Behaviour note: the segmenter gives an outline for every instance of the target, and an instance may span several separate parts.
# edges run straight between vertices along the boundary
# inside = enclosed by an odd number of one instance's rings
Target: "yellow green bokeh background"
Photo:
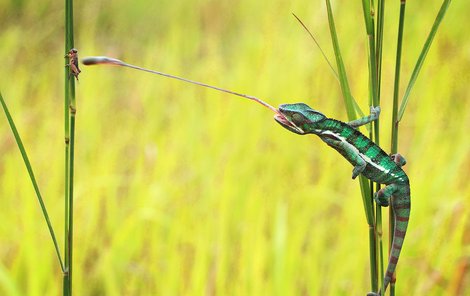
[[[273,121],[271,112],[247,100],[133,70],[115,67],[83,67],[77,87],[76,174],[75,178],[74,295],[365,295],[369,288],[368,230],[358,183],[350,179],[352,166],[316,137],[291,134]],[[290,13],[295,12],[315,34],[329,58],[334,61],[323,1],[188,1],[93,1],[75,1],[75,44],[81,56],[108,55],[132,63],[257,96],[274,105],[303,101],[331,117],[347,120],[339,86],[322,55]],[[468,38],[468,2],[454,0],[437,35],[413,92],[400,128],[399,150],[407,159],[406,171],[411,179],[412,217],[398,268],[397,295],[467,295],[470,291],[470,136],[470,103],[468,87],[470,68],[470,42]],[[64,4],[60,1],[0,1],[0,89],[9,106],[30,157],[53,224],[62,246],[63,241],[64,131],[63,123],[64,53]],[[0,123],[0,295],[61,295],[61,270],[38,203],[6,119],[2,112]],[[363,110],[368,110],[367,44],[360,1],[337,1],[333,2],[337,28],[352,91]],[[401,94],[441,4],[437,1],[408,1],[404,40]],[[381,147],[390,152],[391,108],[399,1],[386,1],[385,41],[382,88]]]

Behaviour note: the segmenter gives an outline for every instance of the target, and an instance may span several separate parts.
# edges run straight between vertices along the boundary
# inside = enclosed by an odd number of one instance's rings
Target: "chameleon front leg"
[[[370,115],[365,117],[354,120],[347,123],[349,125],[354,128],[364,125],[378,119],[378,118],[380,114],[380,106],[375,107],[371,106],[370,109]]]
[[[355,166],[352,173],[352,179],[354,179],[364,171],[366,167],[366,163],[364,159],[360,155],[357,149],[349,143],[344,141],[337,140],[337,139],[325,136],[321,136],[321,139],[329,145],[338,151]]]

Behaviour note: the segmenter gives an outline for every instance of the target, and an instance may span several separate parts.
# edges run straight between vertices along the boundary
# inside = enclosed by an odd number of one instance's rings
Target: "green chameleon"
[[[314,134],[318,136],[331,147],[336,150],[354,166],[352,176],[353,180],[360,174],[374,182],[387,185],[374,194],[374,198],[380,206],[388,206],[390,201],[395,214],[395,227],[391,252],[386,273],[383,282],[383,293],[369,293],[368,296],[379,295],[383,294],[391,281],[396,267],[406,232],[410,214],[410,190],[409,179],[401,167],[407,162],[399,153],[389,156],[377,145],[357,130],[356,128],[377,119],[380,113],[380,107],[371,107],[371,115],[346,123],[330,118],[302,103],[284,104],[279,107],[275,120],[281,125],[290,131],[301,135]]]

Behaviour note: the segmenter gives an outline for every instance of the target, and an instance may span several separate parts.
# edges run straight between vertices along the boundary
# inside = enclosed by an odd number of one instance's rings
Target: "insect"
[[[69,79],[71,74],[72,75],[74,75],[78,82],[78,75],[80,74],[81,70],[79,69],[78,62],[78,50],[74,48],[73,48],[69,50],[69,52],[63,57],[68,57],[69,59],[69,63],[65,65],[68,66],[70,70],[69,75]]]

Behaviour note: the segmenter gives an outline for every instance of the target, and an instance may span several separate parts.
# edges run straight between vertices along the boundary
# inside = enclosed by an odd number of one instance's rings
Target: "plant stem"
[[[72,282],[73,248],[73,200],[74,162],[74,154],[75,132],[75,109],[71,104],[70,110],[71,108],[70,115],[70,146],[69,155],[70,153],[69,160],[69,173],[68,177],[69,181],[69,193],[68,191],[69,199],[69,209],[68,218],[69,218],[68,222],[69,226],[68,237],[67,237],[69,248],[68,252],[70,261],[69,262],[69,267],[68,271],[70,292],[69,295],[71,295]]]
[[[401,102],[400,108],[398,114],[397,121],[401,121],[405,111],[409,98],[412,89],[421,69],[436,33],[441,23],[450,4],[451,0],[444,0],[434,22],[430,32],[422,49],[420,55],[414,68],[410,79]],[[406,0],[401,0],[401,5],[405,5]]]
[[[356,115],[352,97],[348,81],[346,72],[342,58],[339,43],[337,36],[334,22],[334,18],[332,12],[330,0],[326,0],[326,4],[328,15],[329,25],[330,29],[330,33],[333,45],[337,64],[339,78],[344,101],[346,108],[348,119],[351,120],[355,119]]]
[[[393,94],[392,117],[391,145],[391,153],[393,154],[397,153],[398,141],[398,129],[399,121],[397,120],[398,108],[399,87],[400,79],[401,60],[402,50],[402,44],[404,27],[405,11],[406,5],[406,1],[402,0],[400,3],[400,11],[398,29],[397,46],[395,68],[394,89]],[[394,226],[395,228],[394,213],[393,208],[389,206],[389,254],[393,240]],[[396,280],[394,275],[390,285],[390,295],[395,295],[395,286]]]
[[[360,181],[361,192],[367,221],[369,228],[369,251],[370,259],[371,281],[371,287],[373,291],[376,291],[378,286],[377,275],[377,246],[375,226],[375,216],[372,198],[372,188],[367,179],[361,175],[359,179]],[[342,92],[349,120],[355,119],[354,101],[351,94],[345,69],[336,32],[330,1],[326,0],[326,4],[331,37],[335,54],[340,82]],[[366,25],[368,32],[373,32],[373,26],[370,17],[370,7],[368,1],[364,1],[364,6]]]
[[[64,121],[65,145],[65,198],[64,202],[65,218],[64,240],[65,256],[65,270],[63,276],[63,295],[72,296],[72,278],[73,246],[73,180],[74,158],[74,147],[75,113],[75,79],[70,73],[70,69],[66,65],[65,70]],[[74,47],[73,24],[73,0],[65,0],[65,55]]]
[[[381,95],[381,79],[382,59],[383,37],[383,28],[385,16],[384,12],[385,2],[384,0],[377,0],[377,18],[376,41],[375,58],[376,62],[377,80],[377,88],[376,92],[377,96],[376,99],[377,99],[376,103],[380,105]],[[380,266],[380,279],[384,279],[384,264],[383,247],[382,214],[382,210],[380,206],[376,204],[377,210],[377,217],[376,221],[377,229],[377,234],[379,242],[379,247],[378,251]],[[378,145],[379,141],[379,130],[380,132],[379,123],[379,118],[376,122],[375,126],[376,142]],[[376,192],[380,189],[380,184],[377,183]]]
[[[62,271],[64,271],[64,264],[60,252],[55,234],[51,223],[49,217],[47,210],[42,197],[31,165],[25,149],[19,134],[6,104],[0,91],[0,102],[2,106],[16,141],[29,175],[37,197],[50,234],[54,244],[55,249]]]
[[[381,53],[383,34],[383,30],[380,24],[381,22],[383,25],[383,10],[380,14],[378,33],[376,38],[374,20],[375,12],[372,1],[363,0],[363,9],[366,31],[368,39],[369,50],[368,51],[369,63],[369,95],[370,93],[369,104],[372,106],[380,106],[380,81],[381,57]],[[379,277],[382,281],[384,272],[383,266],[384,264],[382,252],[383,248],[382,233],[382,210],[380,206],[376,204],[375,211],[375,221],[373,222],[375,226],[375,234],[374,238],[375,242],[374,256],[370,255],[374,260],[371,264],[371,287],[373,291],[378,291]],[[378,145],[380,144],[379,121],[380,118],[372,123],[373,128],[369,134],[371,139]],[[372,190],[375,186],[375,191],[380,190],[380,184],[369,183]],[[376,47],[376,39],[378,42],[380,46]],[[383,9],[383,5],[380,5],[380,9]],[[373,197],[373,191],[369,194]]]
[[[378,81],[377,90],[379,101],[381,97],[381,78],[382,60],[383,38],[383,30],[385,14],[384,15],[385,0],[378,0],[377,5],[378,3],[377,14],[377,23],[376,46],[376,51],[377,77]]]
[[[400,8],[399,25],[398,29],[397,46],[396,59],[395,68],[394,89],[393,96],[392,119],[391,149],[391,153],[397,153],[398,139],[398,127],[399,123],[397,119],[398,109],[399,86],[400,78],[401,59],[402,51],[402,43],[404,27],[405,9],[406,5],[406,1],[401,1]]]

